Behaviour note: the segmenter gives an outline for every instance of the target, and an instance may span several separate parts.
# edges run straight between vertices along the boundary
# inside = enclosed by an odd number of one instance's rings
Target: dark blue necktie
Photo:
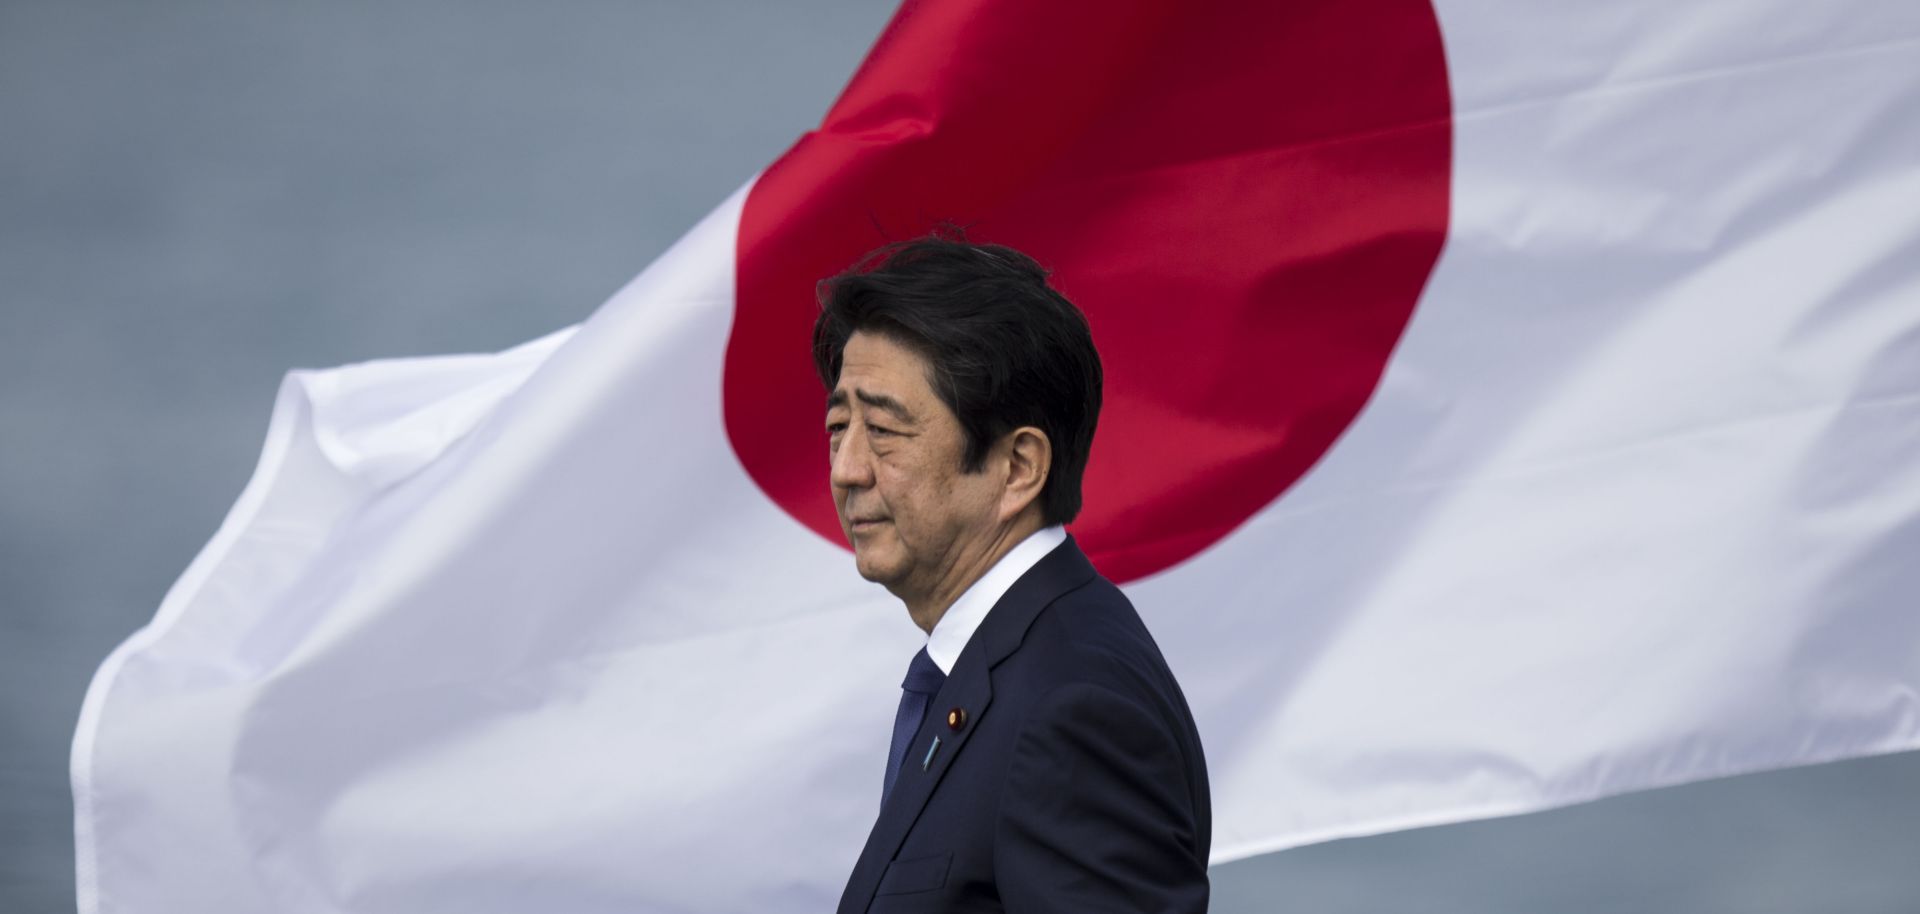
[[[882,801],[884,805],[898,779],[911,739],[922,723],[929,703],[947,678],[923,648],[913,658],[902,684],[902,694],[895,720],[886,770]]]

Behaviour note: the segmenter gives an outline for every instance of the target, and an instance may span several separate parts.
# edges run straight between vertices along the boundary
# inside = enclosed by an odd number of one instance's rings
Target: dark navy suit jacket
[[[1201,745],[1183,694],[1127,597],[1095,570],[1071,538],[1026,572],[994,606],[964,648],[911,744],[897,784],[882,809],[838,905],[840,914],[924,911],[1099,912],[1201,912],[1207,907],[1210,800]]]

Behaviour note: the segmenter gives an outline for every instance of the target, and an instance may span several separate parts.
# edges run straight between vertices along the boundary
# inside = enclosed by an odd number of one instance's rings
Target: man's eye
[[[880,426],[869,425],[870,435],[878,437],[884,437],[896,434],[893,430]]]
[[[831,435],[837,435],[845,431],[847,423],[843,422],[834,422],[827,425],[827,432]]]

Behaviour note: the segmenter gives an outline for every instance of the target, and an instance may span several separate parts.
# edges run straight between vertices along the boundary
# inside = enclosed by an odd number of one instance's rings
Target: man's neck
[[[971,587],[984,576],[1010,552],[1030,536],[1042,529],[1044,525],[1037,515],[1029,513],[1022,515],[990,536],[979,540],[982,548],[971,550],[972,554],[960,556],[937,585],[922,594],[899,595],[916,625],[930,634],[949,608]]]

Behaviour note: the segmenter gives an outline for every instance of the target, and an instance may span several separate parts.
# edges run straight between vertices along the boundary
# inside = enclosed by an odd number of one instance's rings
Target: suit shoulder
[[[1068,686],[1093,686],[1137,700],[1150,698],[1163,700],[1169,691],[1178,691],[1166,662],[1130,600],[1110,581],[1097,575],[1084,584],[1058,597],[1036,618],[1014,659],[1020,662],[1035,693],[1044,693]]]

